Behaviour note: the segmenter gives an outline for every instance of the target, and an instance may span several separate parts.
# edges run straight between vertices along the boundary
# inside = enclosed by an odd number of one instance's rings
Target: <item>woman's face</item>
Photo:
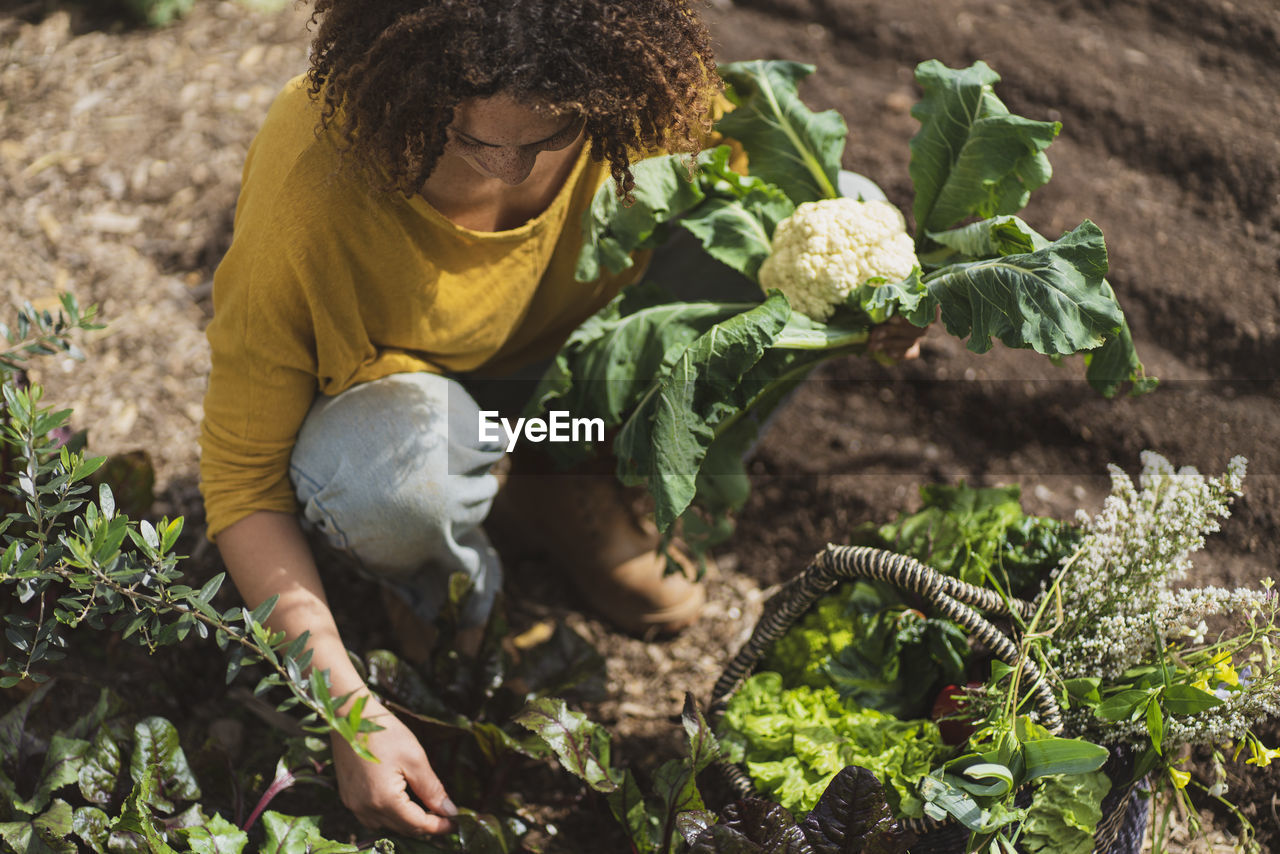
[[[484,177],[497,179],[513,187],[529,178],[540,152],[561,150],[573,144],[582,133],[583,120],[580,116],[557,114],[504,94],[489,97],[470,99],[458,105],[448,131],[445,154],[459,158]]]

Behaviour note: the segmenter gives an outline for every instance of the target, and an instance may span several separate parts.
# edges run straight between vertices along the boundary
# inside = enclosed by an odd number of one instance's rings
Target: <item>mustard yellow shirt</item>
[[[453,224],[421,198],[377,191],[338,166],[340,155],[331,132],[316,136],[320,108],[308,96],[303,78],[296,78],[279,94],[249,151],[235,217],[233,242],[214,277],[214,316],[207,331],[213,357],[201,434],[201,479],[210,537],[255,510],[297,511],[287,469],[296,434],[316,395],[335,395],[356,384],[396,373],[416,371],[501,373],[552,355],[569,333],[635,276],[634,270],[585,284],[574,280],[583,213],[608,174],[607,165],[593,162],[584,149],[560,192],[542,214],[515,229],[480,233]]]

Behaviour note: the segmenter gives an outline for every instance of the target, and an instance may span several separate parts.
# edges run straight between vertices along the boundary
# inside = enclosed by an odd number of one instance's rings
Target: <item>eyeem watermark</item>
[[[517,418],[514,423],[494,410],[480,410],[478,417],[478,435],[480,440],[486,442],[501,442],[500,430],[506,436],[506,451],[510,453],[521,439],[534,443],[549,442],[603,442],[605,429],[603,418],[573,418],[568,411],[552,410],[547,413],[549,417]]]

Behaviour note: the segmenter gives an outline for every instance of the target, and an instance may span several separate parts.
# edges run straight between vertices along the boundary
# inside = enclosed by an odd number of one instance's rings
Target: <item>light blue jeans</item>
[[[443,604],[450,575],[465,572],[474,586],[461,620],[465,625],[484,622],[503,577],[500,563],[481,526],[499,485],[490,468],[503,456],[499,443],[479,441],[477,404],[457,380],[430,373],[405,373],[363,383],[333,397],[318,397],[304,420],[293,451],[290,471],[305,522],[337,549],[349,555],[363,571],[398,593],[422,619],[433,619]]]
[[[500,562],[481,527],[499,485],[491,470],[503,453],[499,442],[482,442],[477,424],[480,410],[472,391],[484,401],[483,409],[518,410],[525,401],[512,396],[532,391],[543,366],[535,366],[505,385],[503,381],[477,383],[468,388],[456,379],[429,373],[397,374],[358,385],[336,396],[317,398],[303,422],[292,454],[290,472],[305,523],[334,548],[349,555],[365,574],[390,587],[424,620],[434,619],[444,602],[448,579],[455,573],[464,572],[474,584],[463,618],[464,625],[484,622],[503,577]],[[684,300],[738,300],[760,296],[758,285],[709,257],[685,229],[676,229],[671,240],[656,252],[645,276]],[[864,177],[843,171],[838,185],[843,195],[867,199],[884,197],[878,187]]]

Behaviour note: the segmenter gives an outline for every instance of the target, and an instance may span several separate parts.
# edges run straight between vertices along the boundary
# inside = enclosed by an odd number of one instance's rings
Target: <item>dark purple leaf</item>
[[[740,833],[752,842],[759,846],[759,850],[768,854],[812,854],[812,849],[790,812],[776,803],[760,798],[748,798],[727,806],[723,813],[725,826]]]
[[[834,777],[814,809],[800,825],[815,854],[906,854],[910,837],[896,822],[885,800],[883,786],[873,772],[858,766],[848,766]]]

